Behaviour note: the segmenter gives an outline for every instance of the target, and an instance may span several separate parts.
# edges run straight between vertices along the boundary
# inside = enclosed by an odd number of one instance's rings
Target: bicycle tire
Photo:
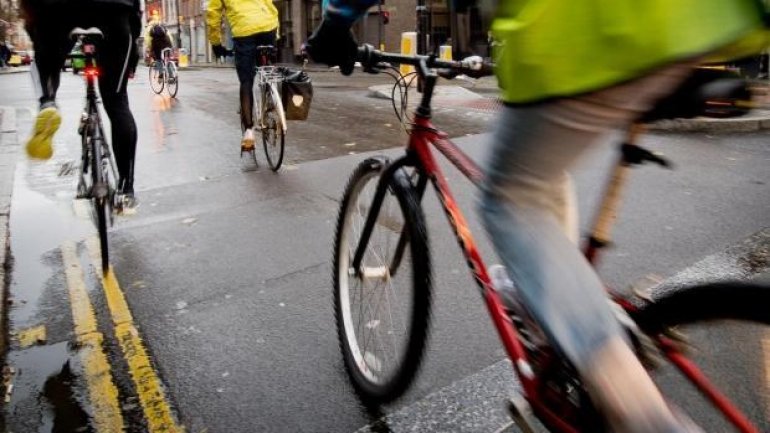
[[[107,229],[108,229],[108,218],[109,209],[108,198],[94,198],[95,209],[97,216],[98,229],[100,244],[100,248],[101,264],[103,273],[107,272],[109,268],[109,246]]]
[[[172,99],[177,95],[178,89],[178,70],[176,64],[173,62],[169,62],[167,65],[167,72],[166,79],[167,83],[166,87]]]
[[[409,330],[405,332],[406,341],[397,356],[397,363],[389,377],[376,377],[381,368],[380,361],[365,348],[361,351],[350,302],[350,278],[361,284],[361,279],[350,273],[349,266],[356,243],[348,243],[349,236],[355,237],[353,215],[361,205],[358,200],[369,181],[375,186],[388,162],[384,159],[370,158],[359,164],[348,181],[340,208],[335,234],[333,268],[334,306],[338,338],[346,370],[358,395],[364,402],[380,404],[390,402],[402,395],[413,381],[420,366],[428,334],[431,298],[431,273],[427,234],[423,212],[406,176],[392,176],[388,193],[395,197],[409,241],[403,255],[411,255],[410,262],[402,259],[399,273],[387,274],[388,283],[400,275],[405,275],[404,268],[411,270],[411,281],[408,277],[404,283],[411,292],[411,313],[404,315],[409,324]],[[379,329],[380,319],[368,320],[362,329]],[[376,228],[393,222],[385,217],[385,222],[375,225],[369,244],[379,236]],[[370,250],[364,257],[364,266],[373,257]],[[388,335],[395,335],[392,325]],[[365,211],[358,214],[365,220]],[[359,285],[360,293],[365,286]],[[363,313],[359,309],[359,318]]]
[[[266,102],[266,104],[271,104],[264,114],[262,133],[263,146],[268,164],[272,171],[277,172],[280,168],[284,157],[285,137],[283,128],[280,124],[278,112],[273,105],[275,102]],[[273,98],[273,93],[271,87],[267,86],[265,101]]]
[[[767,390],[754,388],[763,380],[751,380],[752,375],[761,375],[762,366],[756,370],[749,367],[764,359],[754,350],[767,353],[767,340],[770,330],[770,285],[753,282],[715,282],[676,289],[660,295],[631,314],[639,326],[651,336],[666,332],[675,340],[686,336],[684,348],[695,347],[696,351],[691,351],[692,359],[714,383],[743,413],[747,420],[758,431],[766,431],[770,426],[770,419],[766,419],[765,407],[760,403]],[[671,369],[656,369],[654,376],[668,399],[674,403],[681,399],[680,409],[687,414],[706,431],[730,431],[734,426],[706,400],[678,395],[685,392],[675,384],[678,375]]]
[[[652,302],[642,305],[632,316],[640,327],[648,332],[655,333],[669,327],[714,320],[735,320],[755,322],[770,325],[770,286],[749,282],[717,282],[687,287],[669,291],[659,296]]]
[[[161,77],[158,70],[154,64],[149,67],[149,76],[150,86],[154,93],[159,94],[163,91],[165,83],[165,79]]]
[[[100,244],[100,251],[102,271],[106,273],[109,267],[109,248],[107,228],[108,228],[109,197],[109,193],[102,164],[103,155],[101,149],[103,137],[101,135],[101,127],[97,117],[90,126],[91,130],[91,147],[90,151],[91,155],[92,170],[91,174],[92,178],[93,192],[92,201],[96,218],[96,222]],[[99,190],[99,185],[105,190]],[[94,117],[98,115],[92,114]]]

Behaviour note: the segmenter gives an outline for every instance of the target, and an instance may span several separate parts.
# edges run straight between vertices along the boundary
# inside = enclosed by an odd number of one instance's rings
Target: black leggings
[[[259,33],[250,36],[244,37],[233,38],[234,46],[234,55],[236,70],[240,83],[241,121],[243,127],[247,129],[252,128],[254,114],[253,110],[254,100],[254,96],[253,89],[257,66],[263,66],[262,61],[258,57],[257,46],[275,45],[276,37],[276,31],[272,30],[267,32]],[[272,64],[272,58],[268,61]]]
[[[105,37],[97,46],[97,64],[100,70],[99,89],[103,104],[112,126],[112,146],[120,175],[122,188],[133,192],[134,164],[137,139],[137,128],[129,106],[126,88],[128,77],[134,70],[138,60],[134,34],[131,30],[131,8],[126,6],[90,3],[86,6],[58,6],[35,7],[35,3],[29,0],[22,3],[27,16],[26,28],[35,47],[35,65],[39,81],[40,103],[55,101],[60,79],[59,75],[66,57],[75,43],[68,36],[74,27],[98,27]]]

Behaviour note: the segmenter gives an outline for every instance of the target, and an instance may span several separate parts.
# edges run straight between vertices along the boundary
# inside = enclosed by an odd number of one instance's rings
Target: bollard
[[[401,40],[401,54],[406,55],[413,55],[417,54],[416,52],[417,40],[417,32],[403,32]],[[400,72],[402,76],[404,76],[415,71],[414,67],[410,65],[400,65]]]
[[[448,61],[452,61],[452,46],[450,45],[441,45],[440,48],[439,55],[440,59]]]

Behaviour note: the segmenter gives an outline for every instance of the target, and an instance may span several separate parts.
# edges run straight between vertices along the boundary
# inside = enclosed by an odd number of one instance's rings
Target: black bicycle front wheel
[[[159,94],[164,90],[165,81],[160,71],[154,63],[153,65],[149,67],[149,76],[150,86],[154,93]]]
[[[274,171],[279,171],[284,157],[285,135],[278,113],[274,106],[270,105],[268,109],[264,114],[262,134],[263,145],[269,167]],[[266,98],[271,98],[272,91],[269,89]],[[272,104],[272,102],[267,102],[267,104]]]
[[[661,294],[632,314],[638,325],[650,335],[662,334],[681,348],[716,388],[741,411],[745,420],[758,431],[770,431],[770,421],[766,411],[770,404],[770,386],[767,361],[770,357],[770,285],[752,282],[720,282],[675,289]],[[656,369],[652,374],[668,401],[675,405],[705,431],[734,431],[735,426],[721,412],[714,410],[713,404],[702,398],[687,386],[683,386],[683,379],[670,364]]]
[[[387,163],[384,159],[372,158],[362,162],[352,174],[345,190],[339,213],[335,235],[333,265],[334,307],[339,342],[346,370],[356,391],[365,402],[385,403],[399,397],[411,385],[420,365],[428,333],[431,297],[431,277],[428,242],[423,213],[411,186],[404,176],[392,176],[365,251],[359,271],[352,268],[352,262],[380,178]]]
[[[169,94],[173,99],[177,95],[178,89],[179,84],[178,71],[176,64],[170,61],[167,66],[167,73],[166,77],[167,87]]]

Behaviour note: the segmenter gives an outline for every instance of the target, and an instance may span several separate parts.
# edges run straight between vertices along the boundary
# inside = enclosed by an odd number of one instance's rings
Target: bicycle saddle
[[[749,110],[737,102],[751,101],[751,94],[746,81],[732,71],[702,68],[696,68],[691,76],[680,85],[675,92],[657,102],[655,106],[641,117],[640,121],[646,123],[664,119],[689,118],[704,115],[715,117],[721,117],[741,115]]]
[[[76,40],[81,37],[85,37],[87,38],[92,37],[98,39],[103,39],[103,34],[99,28],[93,27],[86,29],[79,27],[75,27],[70,33],[70,39]]]

